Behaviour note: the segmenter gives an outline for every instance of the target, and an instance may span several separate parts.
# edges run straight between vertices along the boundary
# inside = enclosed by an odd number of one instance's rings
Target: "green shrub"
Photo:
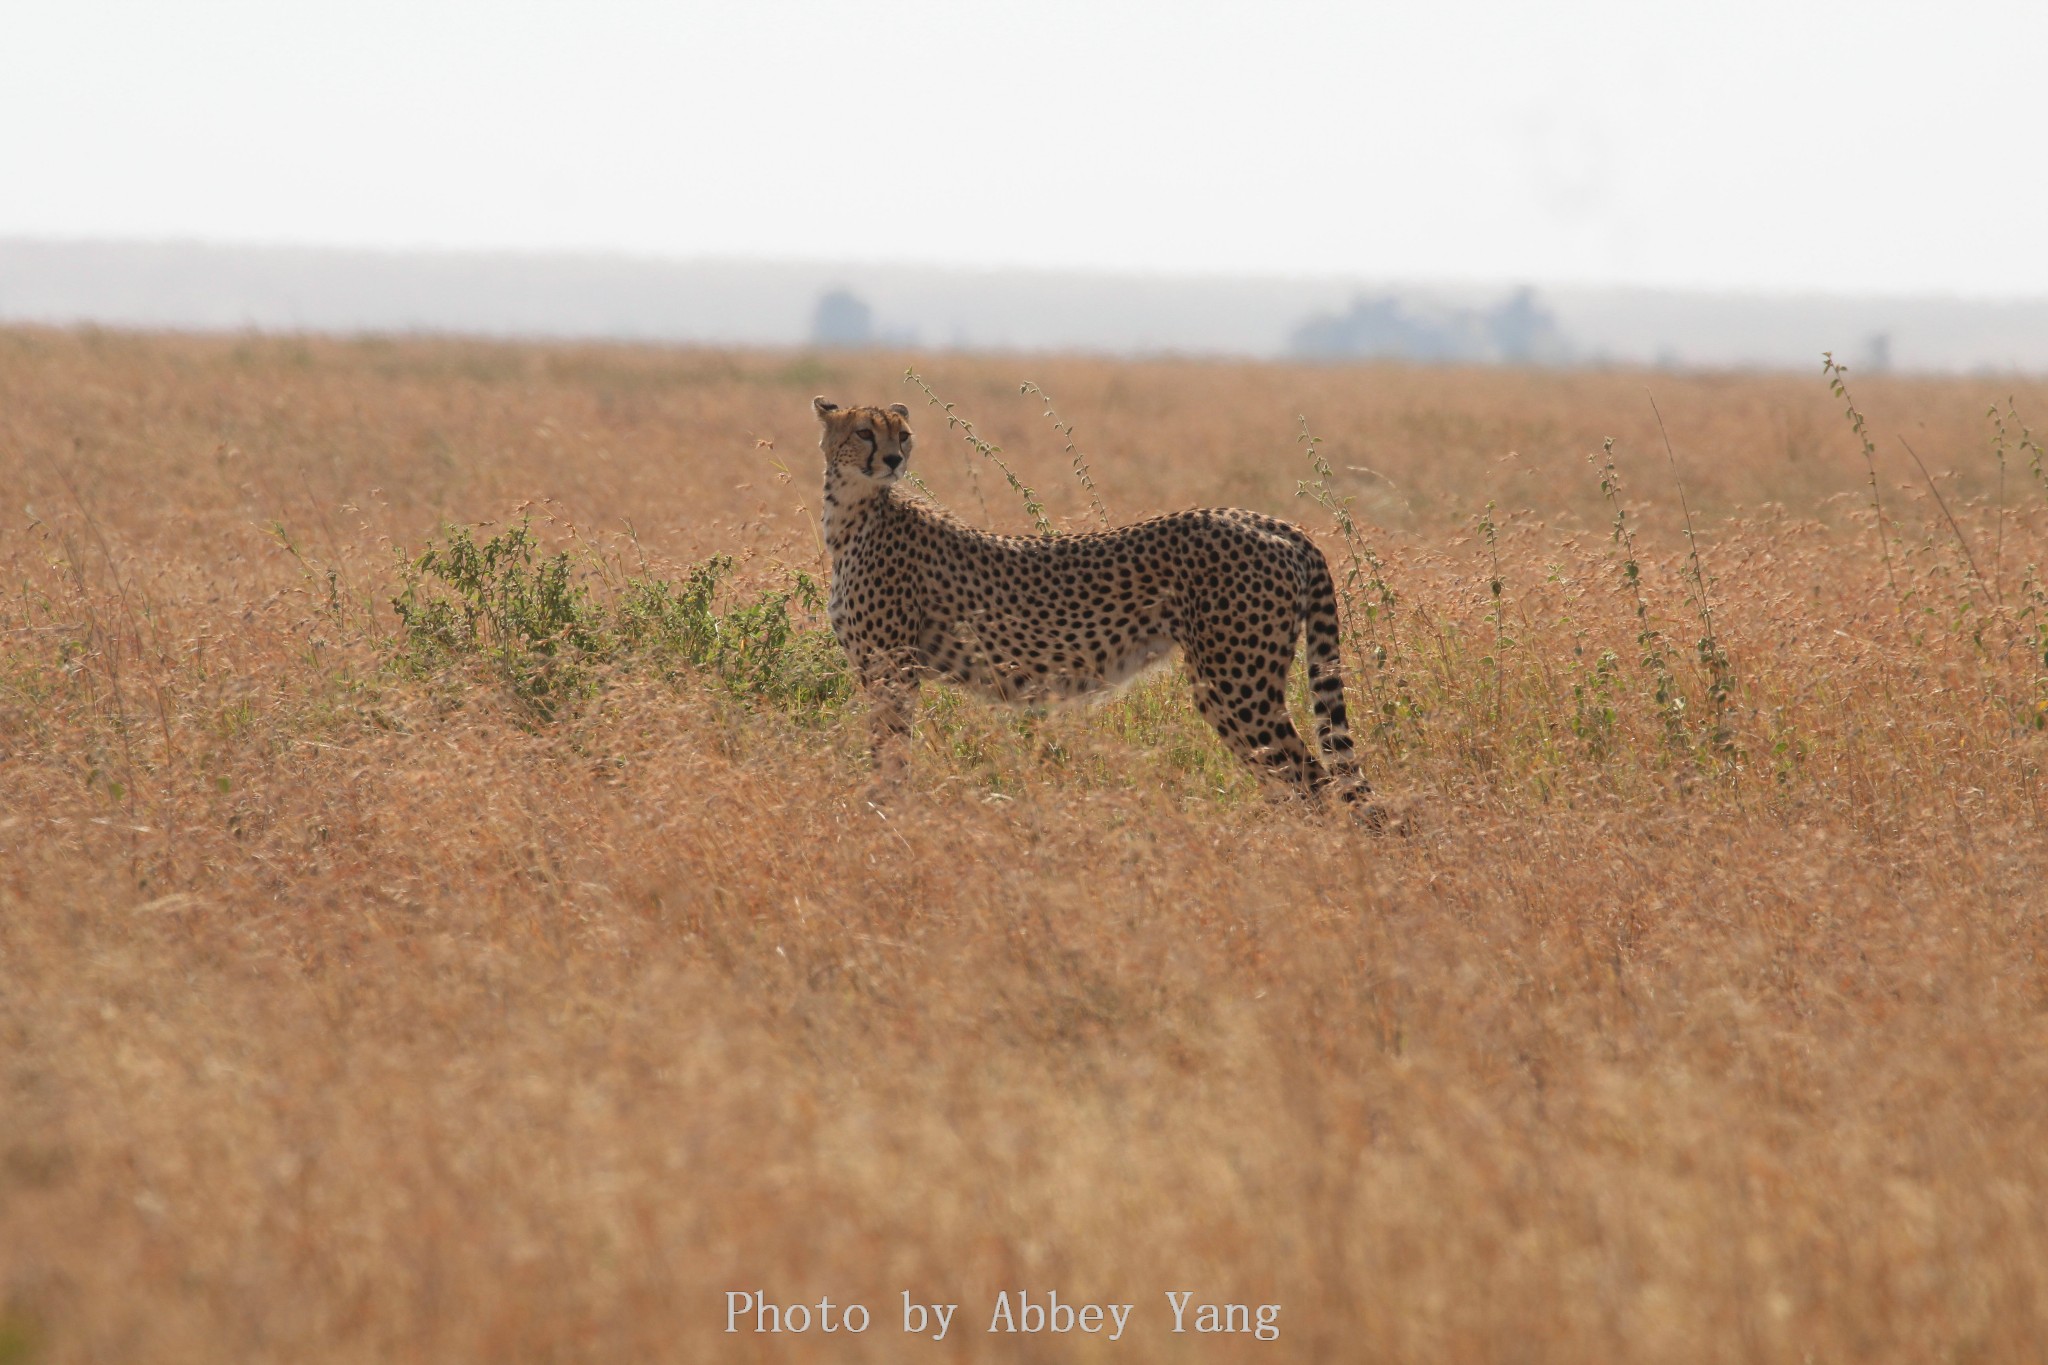
[[[715,607],[719,587],[734,565],[730,558],[721,554],[692,569],[680,586],[656,579],[629,579],[615,618],[622,655],[686,667],[711,678],[736,699],[764,702],[801,716],[819,717],[843,704],[852,691],[844,654],[828,630],[792,617],[792,602],[808,618],[814,618],[825,603],[818,584],[808,573],[792,571],[789,587],[767,591],[720,614]]]
[[[719,598],[734,561],[720,555],[690,569],[679,583],[644,577],[627,578],[613,601],[593,594],[594,573],[583,574],[569,551],[543,555],[527,520],[480,543],[470,528],[456,527],[402,566],[400,591],[391,599],[400,623],[400,663],[421,673],[468,661],[479,663],[495,675],[543,721],[595,694],[609,675],[649,668],[676,682],[695,677],[711,681],[726,696],[747,703],[764,703],[804,718],[821,718],[846,700],[852,689],[842,652],[816,618],[824,602],[816,580],[798,570],[787,585],[719,610]]]

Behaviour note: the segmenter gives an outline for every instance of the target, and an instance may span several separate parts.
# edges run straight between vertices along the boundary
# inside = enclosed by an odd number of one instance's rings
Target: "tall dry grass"
[[[11,331],[0,350],[0,1360],[1339,1359],[2036,1361],[2048,1336],[2048,845],[2041,833],[2047,497],[2018,425],[2048,390],[1848,376],[1870,433],[1884,521],[1874,523],[1861,446],[1822,378],[1509,373],[994,358],[919,365],[1068,526],[1094,523],[1091,489],[1118,520],[1188,504],[1245,503],[1310,524],[1351,586],[1352,708],[1374,779],[1416,810],[1418,834],[1387,840],[1263,797],[1210,740],[1168,677],[1099,708],[1016,715],[940,694],[929,701],[909,797],[875,814],[853,704],[797,703],[690,655],[603,639],[545,705],[521,679],[566,677],[553,637],[503,651],[422,648],[391,609],[423,549],[529,522],[610,629],[641,590],[730,554],[723,618],[821,568],[810,395],[914,403],[922,476],[956,510],[1028,530],[1018,499],[902,377],[903,359],[383,341],[185,340]],[[986,1334],[1000,1291],[1137,1305],[1123,1341]],[[725,1291],[870,1307],[864,1336],[725,1336]],[[1173,1336],[1165,1291],[1280,1309],[1281,1338]],[[902,1291],[962,1308],[944,1346],[898,1332]],[[1698,533],[1688,552],[1673,467]]]

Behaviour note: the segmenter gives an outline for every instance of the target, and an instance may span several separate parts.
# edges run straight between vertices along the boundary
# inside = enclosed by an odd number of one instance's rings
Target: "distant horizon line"
[[[12,247],[200,250],[227,253],[308,254],[358,258],[580,262],[654,266],[897,272],[988,278],[1013,277],[1079,278],[1169,284],[1320,285],[1351,289],[1494,296],[1526,290],[1562,295],[1640,295],[1783,301],[1944,302],[2026,307],[2048,303],[2048,293],[1988,293],[1959,289],[1687,284],[1518,278],[1468,279],[1273,270],[1155,270],[1116,266],[965,263],[884,258],[801,256],[760,256],[715,252],[676,254],[627,247],[391,245],[269,239],[251,240],[183,234],[124,236],[77,233],[0,233],[0,252]]]

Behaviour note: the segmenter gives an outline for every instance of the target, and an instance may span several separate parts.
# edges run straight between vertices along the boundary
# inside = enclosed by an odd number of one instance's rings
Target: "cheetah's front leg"
[[[920,680],[915,670],[895,661],[877,661],[862,672],[861,682],[869,707],[870,752],[877,771],[876,791],[885,793],[901,786],[908,773],[908,752]]]

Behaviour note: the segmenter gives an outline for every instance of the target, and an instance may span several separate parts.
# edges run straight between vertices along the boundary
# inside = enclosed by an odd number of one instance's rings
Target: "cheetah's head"
[[[910,409],[899,403],[884,407],[860,406],[844,408],[819,396],[812,403],[821,425],[820,446],[826,457],[828,472],[860,477],[880,483],[896,480],[907,467],[913,436],[907,424]]]

